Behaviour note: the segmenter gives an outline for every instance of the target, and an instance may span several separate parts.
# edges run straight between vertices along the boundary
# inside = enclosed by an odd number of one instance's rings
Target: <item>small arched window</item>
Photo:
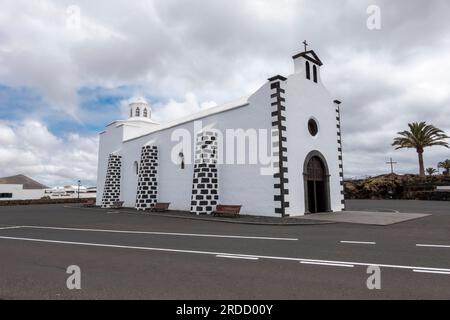
[[[137,176],[139,173],[139,165],[137,161],[135,161],[133,167],[134,167],[134,171]]]
[[[310,64],[307,60],[306,62],[306,77],[309,81],[311,78]]]
[[[130,109],[130,118],[133,117],[133,109]]]
[[[313,67],[313,78],[315,83],[319,82],[318,81],[318,79],[317,68],[315,64]]]
[[[148,115],[148,110],[145,108],[143,112],[143,117],[146,117],[147,119]]]
[[[135,116],[138,117],[140,117],[140,109],[141,108],[137,107],[135,112]]]

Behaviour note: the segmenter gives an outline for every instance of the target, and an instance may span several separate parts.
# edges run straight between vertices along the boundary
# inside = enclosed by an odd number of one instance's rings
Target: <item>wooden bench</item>
[[[96,200],[90,199],[91,200],[87,200],[83,205],[84,207],[89,208],[95,207],[96,203]]]
[[[232,217],[234,218],[239,217],[242,206],[240,205],[217,205],[216,209],[217,210],[212,213],[214,215],[212,216]]]
[[[113,202],[113,204],[109,207],[112,209],[119,209],[123,207],[124,202],[122,201],[115,201],[117,202]]]
[[[168,211],[170,204],[171,203],[156,203],[154,207],[151,210],[151,211],[156,212],[163,212]]]

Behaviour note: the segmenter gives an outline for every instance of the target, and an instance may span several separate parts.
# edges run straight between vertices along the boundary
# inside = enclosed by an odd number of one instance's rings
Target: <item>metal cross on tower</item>
[[[305,50],[304,50],[306,53],[307,49],[308,45],[309,45],[306,40],[303,42]]]

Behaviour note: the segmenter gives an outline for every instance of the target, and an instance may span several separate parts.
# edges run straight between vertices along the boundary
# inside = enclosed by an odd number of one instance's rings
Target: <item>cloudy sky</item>
[[[302,49],[301,42],[306,38],[324,62],[322,77],[325,84],[335,97],[343,101],[343,123],[346,177],[352,177],[384,173],[389,169],[385,162],[392,156],[398,163],[398,172],[417,172],[416,151],[395,151],[389,146],[396,132],[405,129],[409,121],[427,121],[450,133],[450,25],[447,15],[450,10],[450,2],[446,0],[398,0],[394,1],[368,0],[133,0],[59,1],[41,0],[1,0],[0,23],[0,176],[23,173],[50,185],[69,184],[80,178],[87,184],[96,184],[97,135],[108,122],[124,117],[124,102],[135,96],[144,96],[153,103],[155,116],[162,121],[185,115],[250,93],[262,85],[268,77],[277,74],[289,75],[293,70],[291,56]],[[438,147],[427,150],[425,157],[427,167],[436,166],[437,162],[450,157],[450,150]],[[368,9],[373,4],[381,9],[381,30],[371,30],[367,27]]]

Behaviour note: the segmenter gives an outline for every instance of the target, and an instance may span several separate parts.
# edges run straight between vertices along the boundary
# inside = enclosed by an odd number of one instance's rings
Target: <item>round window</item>
[[[310,119],[308,123],[308,129],[310,133],[312,136],[316,136],[318,133],[318,125],[315,119]]]

